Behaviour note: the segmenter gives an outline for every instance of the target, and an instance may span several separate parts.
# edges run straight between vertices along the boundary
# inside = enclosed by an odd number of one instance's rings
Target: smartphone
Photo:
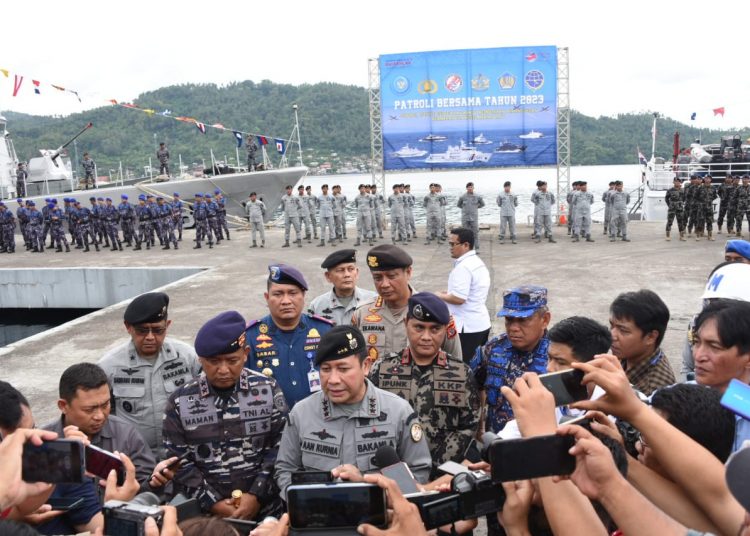
[[[190,455],[191,454],[187,453],[181,456],[170,464],[166,466],[166,470],[167,469],[171,471],[174,471],[180,467],[180,465],[188,459]]]
[[[79,440],[63,439],[58,439],[51,441],[45,441],[39,447],[27,442],[23,447],[22,464],[22,479],[26,482],[43,482],[56,484],[61,483],[80,483],[85,481],[85,469],[83,444]]]
[[[469,468],[466,466],[453,461],[448,461],[438,466],[438,470],[443,472],[454,476],[460,473],[469,472]]]
[[[464,458],[472,463],[478,463],[482,461],[482,444],[475,439],[472,439],[464,454]]]
[[[333,477],[331,471],[301,471],[291,473],[291,484],[314,484],[329,483],[333,482]]]
[[[86,467],[86,471],[103,479],[107,478],[111,470],[116,470],[117,476],[117,485],[120,486],[124,484],[125,480],[125,470],[124,465],[118,456],[108,451],[104,450],[92,445],[85,446]]]
[[[404,495],[416,493],[420,492],[419,488],[415,479],[407,464],[403,462],[400,462],[380,469],[382,475],[395,481],[401,491]]]
[[[384,490],[375,485],[363,483],[329,483],[331,484],[290,485],[287,490],[287,503],[291,528],[300,532],[319,529],[334,530],[348,529],[355,530],[361,523],[368,523],[380,528],[386,528],[386,500]]]
[[[539,379],[546,388],[553,393],[556,406],[568,405],[574,402],[584,400],[588,398],[588,392],[586,386],[581,383],[584,375],[583,371],[576,369],[568,369],[566,370],[540,375]]]
[[[50,505],[52,510],[63,511],[73,510],[83,505],[84,501],[84,497],[50,497],[45,503]]]
[[[518,439],[504,440],[496,440],[489,446],[489,456],[492,469],[492,480],[496,483],[559,475],[569,475],[575,470],[576,458],[567,452],[575,445],[575,439],[571,436],[549,435]]]
[[[732,379],[721,399],[721,405],[747,420],[750,420],[750,385],[744,383],[736,379]]]

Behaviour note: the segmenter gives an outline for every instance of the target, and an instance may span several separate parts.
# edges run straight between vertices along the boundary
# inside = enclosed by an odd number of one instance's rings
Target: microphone
[[[389,445],[384,445],[378,448],[372,460],[373,464],[380,469],[381,474],[395,481],[403,494],[419,493],[420,491],[412,473],[407,464],[402,462],[395,448]]]
[[[482,460],[488,463],[491,463],[489,456],[489,449],[491,445],[494,441],[498,439],[497,435],[491,432],[485,432],[482,436],[482,445],[481,454]]]

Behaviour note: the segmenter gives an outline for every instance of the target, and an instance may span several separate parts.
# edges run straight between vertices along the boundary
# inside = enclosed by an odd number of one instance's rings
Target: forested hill
[[[64,117],[44,117],[5,112],[20,160],[26,160],[37,155],[40,148],[55,149],[91,120],[95,126],[78,139],[79,159],[85,149],[92,153],[102,175],[119,164],[139,172],[154,154],[158,142],[166,141],[175,162],[179,153],[185,163],[209,161],[211,148],[217,159],[234,158],[236,143],[232,133],[209,128],[204,136],[194,125],[158,115],[168,109],[173,116],[193,117],[208,124],[220,123],[227,127],[274,137],[289,138],[294,124],[292,104],[297,103],[305,161],[323,159],[335,151],[342,158],[366,158],[370,150],[368,99],[366,88],[329,83],[295,86],[264,81],[258,83],[247,81],[221,87],[211,84],[191,84],[166,87],[140,95],[134,102],[140,107],[156,110],[153,115],[117,106],[107,106]],[[636,146],[646,155],[650,154],[652,114],[645,113],[593,118],[573,111],[571,121],[572,143],[572,162],[576,165],[595,165],[636,163]],[[666,156],[672,154],[672,135],[677,129],[686,142],[698,134],[690,126],[662,118],[658,126],[657,153]],[[717,142],[724,132],[703,131],[703,142]],[[744,141],[750,134],[750,128],[740,133]],[[270,153],[276,155],[272,139]]]

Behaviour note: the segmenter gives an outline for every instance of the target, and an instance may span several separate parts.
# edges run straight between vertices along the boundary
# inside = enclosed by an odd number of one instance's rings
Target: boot
[[[256,248],[258,247],[256,241],[253,241],[251,246],[249,247],[252,248]]]
[[[265,244],[265,240],[262,240],[261,246],[259,247],[264,248]]]
[[[118,251],[117,247],[114,243],[112,247],[111,246],[111,251]]]
[[[373,240],[371,237],[369,240],[369,246],[373,246]]]
[[[146,245],[146,249],[149,250],[150,250],[150,246],[151,247],[150,243],[147,242]]]
[[[551,235],[548,237],[548,241],[551,243],[556,243],[556,239],[555,241]]]
[[[301,239],[297,239],[296,244],[297,242],[297,247],[302,248],[302,241]]]
[[[361,242],[361,241],[360,237],[358,237],[354,245],[355,247],[360,246]],[[394,239],[394,243],[395,245],[395,241]]]
[[[696,231],[695,241],[700,241],[700,239],[702,235],[701,233],[697,233]]]
[[[230,241],[228,240],[230,240],[230,235],[228,229],[226,232],[226,240]]]
[[[207,244],[209,245],[209,249],[213,249],[213,244],[214,243],[210,242]],[[217,244],[218,246],[218,241]]]
[[[325,245],[325,240],[321,239],[320,243],[316,246],[319,247],[324,247]]]
[[[718,226],[717,234],[722,234],[722,226]]]
[[[682,241],[686,241],[687,239],[685,237],[685,232],[683,231],[681,231],[679,240]]]
[[[511,243],[513,244],[517,244],[517,243],[516,239],[512,238],[514,239],[511,239]]]
[[[133,249],[135,251],[141,250],[142,249],[140,245],[141,244],[137,244]]]
[[[123,251],[122,243],[120,242],[118,242],[118,249],[119,251]]]
[[[61,246],[57,246],[59,247],[55,248],[55,252],[62,252],[62,248]]]
[[[285,248],[290,247],[289,241],[287,239],[282,247]]]
[[[625,236],[623,236],[621,240],[624,242],[630,242],[631,240]]]
[[[575,235],[572,240],[572,242],[579,242],[580,240],[579,236],[577,235]]]
[[[169,250],[170,248],[170,247],[169,243],[165,243],[167,244],[163,247],[161,248],[164,250]]]
[[[333,239],[329,239],[329,244],[332,245],[330,246],[335,248],[336,246],[335,240]]]
[[[614,242],[616,241],[615,237],[611,236],[610,237],[610,242]]]
[[[741,237],[741,233],[740,230],[738,230],[735,235],[737,237]]]
[[[396,239],[394,238],[392,238],[392,244],[395,245],[396,245]]]
[[[90,250],[88,243],[86,243],[86,245],[84,249],[84,252],[89,252]],[[35,249],[35,253],[37,251],[36,247]]]
[[[671,241],[670,235],[670,231],[666,231],[666,236],[665,240],[667,241]]]
[[[98,253],[100,251],[99,244],[97,243],[93,244],[95,245],[95,249]]]
[[[586,235],[586,242],[595,242],[595,240],[591,238],[591,235],[589,234],[590,235]]]
[[[178,249],[178,245],[176,240],[173,245],[173,247],[176,251]]]
[[[707,237],[708,241],[715,241],[715,240],[712,235],[712,231],[708,231]]]
[[[69,245],[66,244],[65,247],[65,252],[70,252],[70,248]]]
[[[534,239],[534,242],[538,244],[541,243],[541,238],[542,237],[538,236]]]
[[[202,247],[200,243],[198,243],[192,248],[195,249],[200,249]]]

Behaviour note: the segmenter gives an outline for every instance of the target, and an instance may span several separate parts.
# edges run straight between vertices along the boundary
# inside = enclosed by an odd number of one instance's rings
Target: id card
[[[311,393],[313,393],[321,390],[321,385],[319,372],[316,370],[312,370],[307,373],[309,388]]]

